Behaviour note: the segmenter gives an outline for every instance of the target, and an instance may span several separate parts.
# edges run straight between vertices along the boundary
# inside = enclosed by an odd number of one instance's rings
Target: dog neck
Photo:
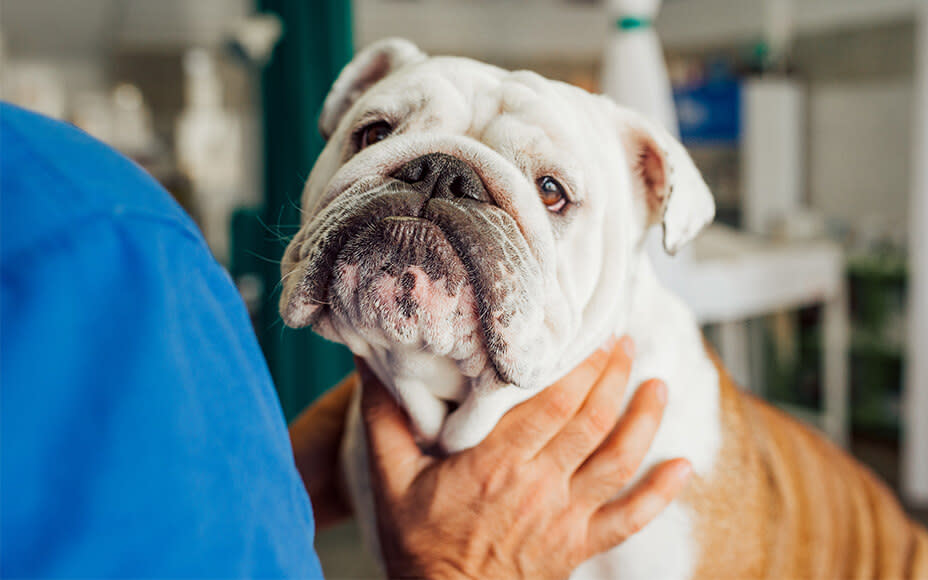
[[[661,378],[668,386],[668,401],[661,427],[645,461],[647,467],[665,459],[685,457],[691,461],[696,472],[706,474],[711,470],[721,444],[718,374],[704,348],[701,333],[693,315],[683,303],[659,282],[646,255],[642,253],[634,278],[629,281],[629,298],[614,310],[607,327],[589,334],[603,334],[630,335],[636,343],[636,356],[629,385],[636,386],[649,378]],[[474,388],[449,359],[413,349],[397,352],[395,347],[378,349],[360,342],[352,350],[365,353],[365,357],[405,408],[416,430],[426,442],[434,441],[450,418],[451,426],[445,429],[446,444],[451,451],[468,447],[479,442],[506,411],[532,395],[533,391],[515,388],[505,388],[467,396]],[[448,418],[444,399],[463,400],[460,412]],[[387,360],[404,361],[403,365],[388,365]],[[590,353],[577,353],[578,361]],[[436,391],[435,385],[443,385],[443,392]],[[629,388],[626,396],[630,397],[635,388]]]
[[[721,437],[718,374],[704,347],[702,334],[695,318],[686,305],[657,279],[648,257],[643,253],[630,289],[631,298],[627,304],[624,328],[617,328],[617,334],[626,333],[635,340],[636,354],[630,384],[635,386],[651,378],[661,378],[668,386],[668,403],[660,429],[646,461],[650,464],[676,457],[687,457],[697,473],[706,474],[710,472],[721,446]]]

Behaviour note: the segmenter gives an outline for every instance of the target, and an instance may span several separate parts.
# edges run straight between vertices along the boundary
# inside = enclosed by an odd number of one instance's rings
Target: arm
[[[117,222],[101,218],[57,235],[53,243],[4,263],[2,314],[3,477],[3,577],[312,577],[321,574],[312,548],[313,530],[310,507],[295,469],[280,407],[241,300],[202,242],[154,220],[128,218]]]
[[[292,421],[289,430],[296,465],[311,500],[317,527],[323,529],[335,524],[351,515],[350,505],[343,495],[342,473],[338,464],[339,454],[348,406],[358,385],[358,373],[353,373],[321,397]]]

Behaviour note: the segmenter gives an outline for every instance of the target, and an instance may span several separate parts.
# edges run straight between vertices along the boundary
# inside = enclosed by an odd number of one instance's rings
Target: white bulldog
[[[302,199],[304,223],[283,256],[281,313],[288,326],[313,328],[324,337],[344,344],[368,363],[408,413],[422,445],[453,452],[478,444],[508,410],[561,377],[612,335],[630,334],[638,348],[630,386],[655,376],[666,381],[669,401],[662,424],[640,472],[668,458],[688,457],[696,475],[688,493],[621,546],[584,563],[573,577],[634,579],[763,576],[772,568],[789,577],[811,577],[807,541],[791,551],[768,539],[769,505],[797,487],[777,472],[778,446],[752,445],[782,431],[799,440],[799,428],[741,399],[706,352],[696,321],[684,305],[657,282],[642,246],[649,226],[662,224],[664,249],[673,254],[714,218],[713,198],[684,149],[663,130],[607,99],[526,71],[510,72],[465,58],[428,57],[406,40],[385,40],[362,51],[340,74],[325,102],[319,125],[328,142],[309,178]],[[362,529],[377,553],[363,432],[356,403],[350,417],[344,449],[346,474]],[[786,527],[782,537],[808,537],[800,530]],[[779,439],[785,457],[796,457],[795,448]],[[818,455],[811,464],[830,465]]]
[[[631,385],[648,376],[665,379],[670,395],[664,421],[644,467],[672,457],[689,457],[696,473],[709,471],[720,442],[715,369],[705,353],[697,324],[681,303],[657,284],[641,246],[649,225],[663,223],[665,249],[674,253],[714,217],[713,199],[685,150],[664,131],[608,99],[525,71],[511,72],[463,58],[428,57],[407,41],[393,39],[379,42],[360,53],[339,76],[325,102],[319,125],[328,143],[312,171],[303,194],[304,225],[288,247],[283,260],[282,317],[290,327],[312,326],[322,336],[344,344],[367,362],[406,410],[424,446],[436,444],[450,453],[479,443],[507,411],[564,375],[612,335],[631,334],[638,352]],[[686,577],[692,561],[687,513],[673,506],[619,551],[638,555],[615,570],[624,578]],[[348,479],[358,500],[366,494],[361,426],[354,413],[347,450]],[[374,513],[369,504],[355,513]]]

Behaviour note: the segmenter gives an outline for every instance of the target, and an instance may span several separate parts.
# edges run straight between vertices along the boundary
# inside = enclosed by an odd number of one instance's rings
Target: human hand
[[[363,387],[362,401],[382,553],[390,578],[563,578],[587,558],[618,545],[657,516],[683,488],[692,470],[685,458],[668,461],[654,468],[645,479],[616,499],[617,495],[635,474],[657,430],[666,402],[666,385],[654,379],[639,387],[623,416],[619,416],[631,364],[632,342],[626,337],[606,350],[598,351],[560,381],[509,412],[480,445],[443,459],[424,454],[417,446],[403,411],[362,362],[357,360]]]

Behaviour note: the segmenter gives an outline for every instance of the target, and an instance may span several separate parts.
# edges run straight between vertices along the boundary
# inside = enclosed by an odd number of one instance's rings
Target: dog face
[[[425,353],[453,362],[461,376],[459,385],[439,398],[464,399],[467,384],[477,391],[505,387],[536,390],[554,381],[622,325],[628,286],[642,258],[641,246],[648,225],[663,223],[665,248],[673,253],[713,218],[714,206],[704,183],[683,148],[664,132],[605,98],[525,71],[509,72],[464,58],[427,57],[407,41],[386,40],[363,51],[341,73],[325,103],[319,125],[328,142],[304,188],[302,228],[289,245],[282,262],[283,290],[280,306],[285,323],[296,328],[310,325],[324,337],[347,344],[358,355],[376,358],[387,374],[402,374],[406,353]]]

